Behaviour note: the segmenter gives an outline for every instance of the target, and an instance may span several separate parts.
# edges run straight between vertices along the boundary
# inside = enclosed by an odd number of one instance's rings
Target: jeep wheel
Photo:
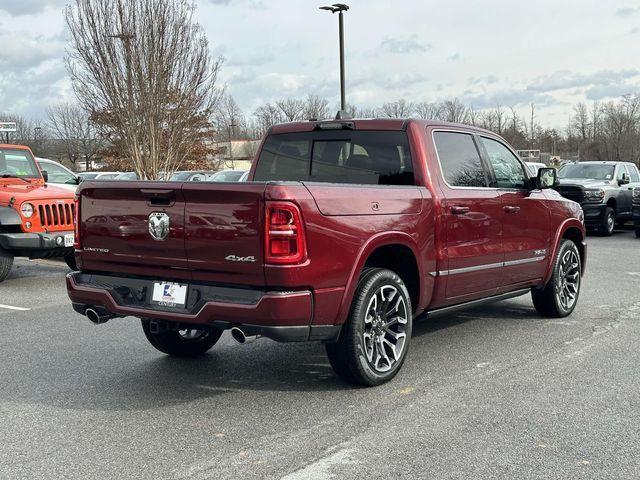
[[[408,292],[401,278],[390,270],[375,268],[366,270],[360,278],[354,297],[349,316],[336,343],[327,344],[326,349],[329,360],[336,374],[349,383],[366,386],[375,386],[386,382],[393,378],[401,368],[408,351],[412,330],[412,308]]]
[[[574,242],[570,240],[563,240],[558,251],[554,264],[551,279],[542,289],[532,289],[532,297],[534,305],[539,314],[545,317],[558,318],[565,317],[571,314],[577,303],[580,291],[582,267],[579,252]]]
[[[142,327],[147,340],[158,350],[169,355],[179,357],[197,357],[203,355],[216,344],[222,334],[222,330],[198,329],[168,330],[157,332],[151,332],[150,320],[142,320]]]
[[[610,207],[605,207],[605,213],[603,217],[602,222],[600,226],[600,233],[604,236],[611,236],[614,231],[616,223],[616,215],[614,210]]]
[[[66,256],[65,255],[64,259],[67,265],[72,271],[76,271],[78,270],[75,258],[75,254],[71,254]]]
[[[4,281],[8,276],[12,268],[14,260],[14,257],[9,253],[0,249],[0,282]]]

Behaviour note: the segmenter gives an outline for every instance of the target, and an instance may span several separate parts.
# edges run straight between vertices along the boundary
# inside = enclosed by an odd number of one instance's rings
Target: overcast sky
[[[590,0],[540,0],[530,1],[496,0],[469,1],[387,0],[350,0],[351,9],[346,15],[347,101],[366,108],[402,98],[412,101],[434,101],[456,96],[479,109],[494,105],[515,106],[523,115],[533,101],[539,121],[549,126],[564,127],[575,102],[612,99],[628,93],[640,92],[640,1]],[[221,79],[242,108],[250,112],[264,102],[288,96],[301,97],[311,93],[329,98],[332,105],[338,105],[337,17],[316,9],[324,3],[310,0],[197,0],[197,20],[205,27],[213,54],[226,57]],[[43,116],[47,106],[73,97],[63,63],[66,36],[62,12],[69,0],[0,0],[0,111],[14,112],[33,117]]]

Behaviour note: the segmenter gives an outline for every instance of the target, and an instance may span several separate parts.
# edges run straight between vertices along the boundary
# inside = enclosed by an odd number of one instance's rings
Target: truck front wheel
[[[336,374],[349,383],[365,386],[375,386],[386,382],[393,378],[401,368],[407,354],[412,331],[412,309],[409,294],[401,278],[395,273],[387,269],[374,268],[365,270],[360,279],[354,297],[349,316],[336,343],[327,344],[326,349],[329,360]]]
[[[12,268],[14,260],[14,257],[9,253],[0,249],[0,282],[4,281],[8,276]]]
[[[532,297],[534,305],[539,314],[545,317],[557,318],[566,317],[572,313],[577,303],[580,291],[582,267],[578,248],[573,241],[566,239],[561,242],[553,267],[551,279],[542,289],[532,289]]]
[[[605,213],[603,217],[602,222],[600,226],[600,233],[604,236],[611,236],[614,231],[616,223],[616,217],[615,210],[610,207],[605,207]]]
[[[142,327],[147,340],[158,350],[168,355],[180,357],[197,357],[203,355],[216,344],[222,334],[222,330],[198,329],[170,330],[165,330],[158,332],[153,332],[151,328],[151,322],[146,319],[142,321]]]

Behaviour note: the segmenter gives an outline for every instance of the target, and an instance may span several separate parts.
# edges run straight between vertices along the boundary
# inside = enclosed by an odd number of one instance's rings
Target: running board
[[[445,307],[426,312],[418,318],[420,319],[431,318],[435,318],[455,313],[472,308],[512,298],[524,295],[530,292],[531,288],[526,288],[489,297],[475,300],[463,303]]]

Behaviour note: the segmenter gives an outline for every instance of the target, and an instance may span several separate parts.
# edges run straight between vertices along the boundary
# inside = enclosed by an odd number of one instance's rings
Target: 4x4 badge
[[[161,241],[165,240],[169,234],[170,228],[170,217],[166,213],[158,212],[154,212],[149,215],[148,222],[148,226],[149,232],[151,236],[154,240]]]

